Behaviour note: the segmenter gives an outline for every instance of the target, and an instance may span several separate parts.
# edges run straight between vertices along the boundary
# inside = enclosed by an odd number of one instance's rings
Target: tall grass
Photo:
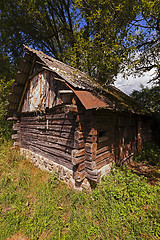
[[[76,192],[70,189],[63,183],[58,180],[57,174],[51,174],[39,170],[21,156],[18,151],[11,149],[11,144],[0,145],[0,212],[1,216],[0,221],[0,239],[5,239],[14,235],[15,233],[20,232],[30,239],[65,239],[69,240],[78,239],[129,239],[149,239],[160,239],[160,184],[153,186],[148,185],[144,178],[141,178],[127,170],[116,169],[103,179],[93,191],[92,193],[80,192]]]

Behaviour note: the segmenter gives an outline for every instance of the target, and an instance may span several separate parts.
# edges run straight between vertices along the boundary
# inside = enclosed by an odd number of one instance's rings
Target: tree
[[[77,0],[76,3],[79,7],[86,23],[86,30],[91,39],[96,51],[92,49],[95,54],[95,59],[99,58],[100,63],[96,71],[100,70],[99,74],[111,71],[113,75],[108,75],[113,77],[116,76],[117,72],[127,72],[128,74],[132,73],[142,75],[145,71],[149,71],[154,68],[157,74],[153,80],[160,79],[159,47],[160,47],[160,0],[132,0],[128,1],[120,0],[113,1],[103,0]],[[104,71],[101,69],[104,65]],[[98,50],[100,54],[97,54]]]
[[[131,71],[135,73],[140,75],[147,71],[154,69],[156,74],[156,76],[151,80],[160,80],[160,56],[159,52],[160,46],[160,0],[138,0],[138,7],[135,18],[130,24],[127,29],[128,33],[128,37],[127,39],[128,45],[131,50],[128,59],[128,65]]]
[[[140,91],[136,91],[134,90],[131,95],[132,98],[140,104],[144,106],[147,109],[154,113],[160,113],[160,86],[156,85],[158,86],[154,86],[151,88],[141,86],[141,90]]]
[[[10,62],[9,59],[9,57],[1,52],[0,53],[0,63],[1,61],[0,68],[0,142],[7,140],[11,137],[12,128],[12,124],[10,122],[6,121],[7,116],[6,113],[6,108],[8,104],[8,98],[11,87],[14,81],[13,76],[14,78],[15,74],[14,68]]]
[[[1,43],[7,53],[7,48],[12,55],[15,58],[22,54],[23,43],[43,50],[48,53],[52,54],[58,59],[63,60],[63,54],[66,48],[73,47],[74,41],[74,25],[73,21],[76,17],[72,10],[72,0],[34,0],[36,1],[28,0],[2,0],[0,4],[1,8]]]
[[[119,72],[123,72],[126,67],[132,72],[141,74],[145,71],[154,68],[157,70],[157,79],[159,76],[159,61],[158,57],[159,51],[159,13],[160,5],[159,0],[89,0],[10,0],[0,1],[0,18],[1,22],[0,27],[0,42],[4,52],[9,54],[12,58],[16,60],[22,55],[23,43],[30,46],[41,50],[48,54],[52,55],[56,58],[81,70],[98,79],[103,84],[110,83]]]

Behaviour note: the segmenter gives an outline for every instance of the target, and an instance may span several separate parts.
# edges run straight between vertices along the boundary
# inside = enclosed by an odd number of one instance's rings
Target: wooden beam
[[[73,94],[73,91],[71,90],[59,90],[59,93],[62,94]]]
[[[25,93],[29,83],[29,78],[28,78],[26,82],[22,95],[19,105],[17,110],[18,114],[20,112],[24,97]],[[35,64],[36,58],[36,54],[33,58],[32,64],[29,72],[28,76],[29,77],[29,75],[31,75]]]
[[[54,79],[58,81],[64,82],[66,81],[60,78],[54,77]]]

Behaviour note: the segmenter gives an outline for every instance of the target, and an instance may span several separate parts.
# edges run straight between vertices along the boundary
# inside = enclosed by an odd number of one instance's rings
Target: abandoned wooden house
[[[149,140],[151,136],[150,125],[150,119],[146,112],[134,103],[131,98],[113,86],[109,86],[103,87],[82,72],[50,57],[40,51],[34,50],[25,45],[25,55],[22,61],[10,94],[8,110],[11,119],[16,121],[13,125],[13,130],[17,132],[12,136],[15,140],[15,146],[19,146],[22,153],[32,160],[37,166],[51,171],[55,169],[60,172],[60,178],[75,185],[79,183],[79,186],[86,181],[97,181],[110,170],[113,163],[120,164],[129,159],[139,150],[144,141]]]

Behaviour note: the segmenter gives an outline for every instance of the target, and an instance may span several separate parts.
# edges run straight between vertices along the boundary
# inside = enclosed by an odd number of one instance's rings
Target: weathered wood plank
[[[20,138],[19,134],[13,134],[12,137],[12,139],[19,139]]]
[[[25,145],[29,146],[30,149],[30,146],[36,147],[36,148],[41,150],[42,153],[43,151],[48,153],[52,155],[53,159],[56,158],[54,159],[59,159],[60,162],[66,161],[71,163],[71,155],[70,155],[59,150],[54,149],[50,148],[49,148],[43,144],[39,144],[37,141],[33,141],[29,143],[23,140],[22,142],[22,146],[26,146]]]
[[[93,170],[97,169],[97,167],[95,161],[89,161],[85,160],[85,164],[87,169]]]
[[[69,132],[57,131],[52,131],[48,130],[42,131],[38,129],[30,128],[21,128],[21,133],[23,134],[27,133],[34,134],[38,134],[44,136],[44,137],[50,135],[55,137],[59,137],[71,139],[74,139],[74,131]]]
[[[21,121],[22,126],[24,125],[28,126],[33,125],[41,125],[39,124],[44,125],[46,125],[47,121],[49,126],[50,126],[54,125],[52,126],[57,125],[63,125],[61,126],[66,125],[70,125],[68,126],[73,125],[71,126],[76,125],[74,121],[66,119],[60,119],[50,120],[42,119],[42,117],[39,121],[38,119],[34,121],[27,120],[29,121]]]
[[[84,170],[80,172],[78,171],[74,172],[74,178],[77,182],[81,182],[83,179],[84,181],[84,179],[86,175],[86,174],[85,170]]]
[[[109,146],[107,147],[112,148],[112,144],[114,143],[114,139],[110,139],[110,140],[102,142],[97,144],[97,148],[98,150],[104,147],[105,147]]]
[[[107,152],[103,152],[105,153],[100,154],[96,157],[95,162],[97,163],[103,160],[104,159],[108,158],[113,159],[114,158],[112,153],[109,151]]]
[[[85,156],[87,160],[92,162],[93,161],[96,159],[96,154],[91,153],[87,153],[86,151]]]
[[[80,156],[82,157],[75,157],[77,158],[73,157],[72,156],[72,161],[73,165],[76,165],[82,163],[84,160],[85,162],[85,156]]]
[[[87,153],[91,153],[96,154],[97,148],[97,143],[86,143],[85,146],[85,150]]]
[[[56,144],[60,146],[60,147],[63,146],[67,148],[69,147],[69,148],[73,149],[74,147],[74,141],[71,139],[64,139],[51,136],[45,136],[45,137],[37,135],[30,134],[28,133],[29,134],[26,133],[23,137],[22,135],[22,140],[25,140],[29,142],[33,140],[36,141],[38,141],[40,145],[41,142],[45,142],[49,146],[54,147],[54,144]]]
[[[81,157],[85,155],[85,150],[84,149],[80,149],[80,150],[75,149],[73,150],[72,151],[72,157],[74,158]]]
[[[85,165],[86,166],[85,162],[81,162],[83,163],[78,164],[77,171],[79,172],[85,169]]]
[[[19,131],[20,129],[20,123],[14,123],[12,127],[13,131]]]
[[[82,140],[76,141],[74,141],[74,148],[79,149],[77,150],[84,148],[85,147],[85,143],[83,138]]]
[[[105,152],[109,150],[111,151],[113,149],[113,145],[112,147],[108,146],[105,146],[105,147],[98,149],[96,153],[98,157],[98,155]]]
[[[53,131],[51,130],[56,131],[70,132],[74,130],[76,128],[73,126],[64,126],[66,125],[62,126],[60,125],[48,126],[48,129],[46,129],[46,124],[42,125],[28,125],[22,124],[21,127],[22,128],[26,129],[25,128],[37,129],[41,129],[44,130],[42,129],[49,131]]]
[[[113,161],[113,160],[109,158],[105,158],[107,159],[104,159],[101,161],[97,163],[96,162],[96,167],[99,171],[99,169]]]

